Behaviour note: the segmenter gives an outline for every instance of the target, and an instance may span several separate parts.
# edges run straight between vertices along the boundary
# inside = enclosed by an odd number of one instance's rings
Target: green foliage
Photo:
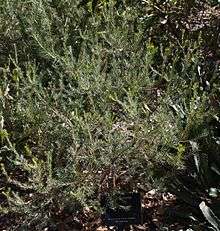
[[[193,155],[189,145],[198,143],[199,147],[212,158],[219,158],[215,151],[219,141],[219,97],[218,65],[215,59],[218,55],[219,49],[210,38],[217,38],[216,25],[210,25],[207,30],[191,30],[191,11],[200,9],[201,4],[196,1],[154,1],[68,1],[31,0],[27,1],[7,0],[0,2],[0,125],[1,180],[0,185],[1,214],[16,214],[27,229],[42,230],[46,227],[58,225],[59,221],[54,220],[58,211],[66,209],[71,213],[77,214],[87,206],[99,210],[98,197],[102,191],[111,191],[115,188],[131,190],[136,189],[138,185],[148,188],[158,184],[163,187],[164,179],[168,180],[191,167],[186,164],[193,158],[203,158],[203,152]],[[219,172],[214,160],[211,165],[212,174]],[[213,59],[204,54],[205,49],[211,49]],[[207,182],[206,175],[199,178],[202,182]],[[202,167],[197,167],[199,172],[208,171]],[[208,41],[207,48],[203,45]]]
[[[215,229],[219,231],[219,219],[220,215],[219,206],[219,197],[220,187],[219,189],[220,175],[219,142],[217,137],[212,136],[212,131],[206,123],[206,130],[207,130],[203,136],[199,137],[195,140],[189,142],[190,148],[189,152],[194,159],[194,166],[190,163],[186,171],[182,175],[177,175],[175,180],[168,186],[172,191],[174,190],[179,200],[182,200],[192,208],[192,214],[189,216],[194,219],[194,224],[196,220],[196,222],[200,222],[204,219],[199,212],[201,210],[204,216]],[[208,205],[207,207],[206,202]]]

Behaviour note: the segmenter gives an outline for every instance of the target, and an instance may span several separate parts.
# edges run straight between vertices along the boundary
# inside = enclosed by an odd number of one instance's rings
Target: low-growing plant
[[[207,137],[212,133],[212,142],[218,142],[216,124],[218,120],[219,88],[217,62],[210,60],[202,53],[207,35],[202,28],[201,32],[186,31],[183,20],[190,20],[191,11],[187,10],[188,1],[167,1],[163,4],[158,1],[141,1],[141,5],[137,5],[138,1],[55,1],[43,0],[20,1],[1,1],[0,12],[0,52],[0,126],[1,178],[0,182],[1,220],[5,221],[11,216],[17,217],[11,226],[34,230],[42,230],[49,227],[60,227],[64,225],[66,230],[77,224],[82,228],[83,224],[75,219],[86,207],[100,212],[99,197],[102,192],[118,190],[136,190],[140,185],[147,190],[154,186],[164,188],[166,181],[189,168],[186,162],[196,156],[190,151],[190,145]],[[202,4],[192,1],[192,10],[196,10]],[[206,139],[207,153],[213,145]],[[72,222],[62,222],[69,217]],[[214,44],[207,46],[213,50]],[[198,159],[203,156],[198,152]],[[206,130],[206,123],[210,124]]]

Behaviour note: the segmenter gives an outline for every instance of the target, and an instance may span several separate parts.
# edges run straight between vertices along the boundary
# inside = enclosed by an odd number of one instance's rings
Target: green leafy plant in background
[[[187,136],[185,129],[184,136],[189,140],[185,140],[186,144],[186,152],[188,156],[186,164],[187,168],[181,173],[177,174],[173,183],[168,184],[171,191],[173,191],[179,200],[184,202],[191,208],[191,212],[184,216],[192,219],[192,223],[201,222],[201,224],[205,217],[210,224],[215,230],[219,230],[219,187],[220,179],[219,170],[220,166],[219,157],[219,134],[217,131],[219,128],[219,117],[215,114],[213,110],[207,112],[207,107],[210,107],[209,100],[205,104],[204,100],[203,112],[196,106],[196,114],[193,112],[193,120],[191,125],[185,127],[192,129],[187,129]],[[175,107],[176,111],[182,114],[183,110],[178,109]],[[198,112],[200,116],[195,116]],[[204,217],[201,216],[203,213]]]

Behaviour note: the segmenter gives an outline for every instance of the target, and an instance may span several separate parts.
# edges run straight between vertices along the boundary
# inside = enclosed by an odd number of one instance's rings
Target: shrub
[[[212,123],[212,118],[218,118],[216,104],[219,104],[218,96],[217,63],[203,55],[204,43],[210,34],[187,31],[182,21],[186,18],[190,21],[190,12],[186,10],[188,1],[168,1],[162,5],[155,1],[143,2],[139,7],[135,1],[82,1],[79,5],[77,1],[19,1],[3,1],[0,8],[1,23],[0,28],[1,37],[0,48],[3,52],[0,59],[1,73],[0,91],[1,119],[1,160],[1,214],[14,214],[27,229],[34,228],[39,231],[46,227],[60,224],[59,214],[64,212],[77,214],[85,208],[89,207],[99,211],[99,199],[97,195],[104,191],[110,191],[116,188],[131,190],[136,189],[138,185],[148,189],[154,185],[164,187],[164,179],[168,180],[187,167],[184,161],[191,158],[189,150],[190,142],[206,136],[206,122],[210,123],[209,132],[213,134],[217,131]],[[197,1],[192,1],[193,9],[198,9]],[[212,50],[216,46],[208,44],[208,48]]]

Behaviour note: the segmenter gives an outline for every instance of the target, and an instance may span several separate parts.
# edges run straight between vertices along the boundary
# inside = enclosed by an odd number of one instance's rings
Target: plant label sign
[[[105,212],[103,216],[103,220],[106,225],[109,226],[123,227],[127,225],[140,224],[141,222],[141,198],[139,193],[118,193],[112,196],[108,196],[104,195],[102,199],[102,205],[105,209]]]

